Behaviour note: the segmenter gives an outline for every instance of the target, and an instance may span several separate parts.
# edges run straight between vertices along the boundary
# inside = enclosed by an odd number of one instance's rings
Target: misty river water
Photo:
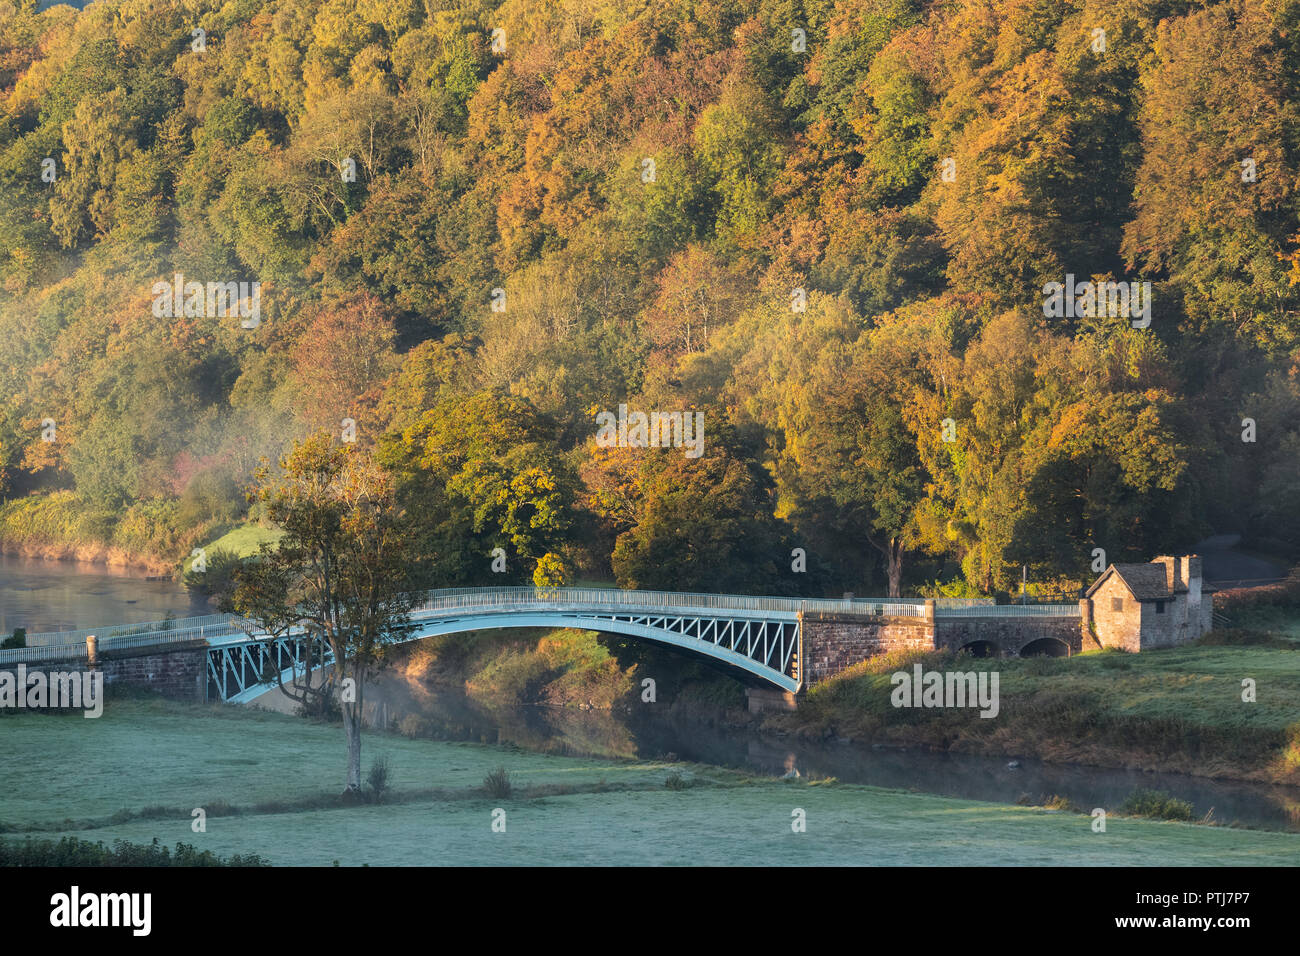
[[[178,583],[167,580],[149,580],[145,572],[80,562],[52,561],[12,555],[0,555],[0,635],[9,636],[16,627],[24,627],[31,634],[104,625],[134,624],[160,620],[168,616],[185,617],[211,613],[206,601],[189,593]]]
[[[1083,807],[1115,807],[1137,788],[1160,789],[1192,803],[1197,818],[1269,829],[1300,831],[1300,789],[1170,774],[1052,764],[1026,759],[993,758],[876,748],[864,743],[798,741],[745,729],[663,717],[651,706],[622,713],[539,707],[489,707],[454,690],[416,685],[394,674],[383,674],[368,691],[368,722],[388,728],[415,727],[420,736],[613,759],[678,759],[778,776],[789,773],[982,801],[1041,804],[1056,795]],[[36,632],[148,621],[209,613],[212,609],[174,582],[149,580],[142,573],[89,564],[0,556],[0,634],[8,635],[17,626]]]
[[[1300,788],[1211,779],[1189,775],[1047,763],[1023,758],[987,757],[877,747],[859,742],[831,741],[813,742],[699,721],[663,718],[650,705],[618,713],[535,706],[489,707],[451,689],[421,686],[394,674],[381,674],[367,692],[369,723],[391,729],[410,729],[437,739],[513,746],[528,750],[617,759],[677,759],[777,776],[795,772],[807,778],[833,777],[841,781],[981,801],[1042,805],[1055,795],[1083,808],[1120,806],[1137,789],[1162,790],[1191,803],[1196,819],[1208,818],[1215,823],[1300,832]]]

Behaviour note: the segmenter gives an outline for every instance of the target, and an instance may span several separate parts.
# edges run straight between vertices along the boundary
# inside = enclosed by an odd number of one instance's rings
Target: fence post
[[[93,669],[97,663],[97,640],[96,636],[92,634],[87,636],[86,641],[87,649],[88,667]]]

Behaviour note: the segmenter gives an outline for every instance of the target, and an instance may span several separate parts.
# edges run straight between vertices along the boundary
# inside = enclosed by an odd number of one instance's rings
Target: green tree
[[[347,792],[361,789],[361,725],[365,683],[383,659],[386,647],[403,633],[413,601],[409,531],[388,477],[358,453],[336,444],[328,433],[318,433],[295,446],[281,462],[279,475],[263,469],[255,495],[269,519],[285,532],[277,546],[264,545],[256,559],[247,562],[235,572],[234,608],[272,635],[283,634],[291,625],[303,628],[310,639],[329,648],[330,684],[337,688],[347,742]],[[291,685],[286,691],[305,700],[311,692]]]
[[[790,548],[786,530],[771,514],[771,499],[762,477],[747,463],[726,452],[715,429],[709,447],[699,459],[690,459],[677,449],[627,449],[627,453],[642,457],[636,469],[634,525],[619,535],[610,560],[617,580],[623,587],[734,593],[769,593],[789,590],[793,580],[781,570],[789,564]]]
[[[421,542],[423,576],[431,584],[502,580],[491,569],[491,552],[500,546],[506,553],[506,580],[528,580],[541,558],[561,550],[572,519],[575,479],[555,444],[556,425],[524,399],[492,391],[449,399],[424,412],[417,422],[399,433],[389,432],[381,442],[381,461],[397,477],[403,501]]]
[[[845,302],[814,294],[805,312],[787,312],[768,334],[756,333],[752,325],[741,333],[752,335],[753,346],[741,361],[732,387],[747,393],[752,382],[762,386],[748,394],[748,408],[773,434],[776,475],[783,505],[804,520],[837,524],[882,555],[891,597],[901,594],[904,555],[920,542],[915,512],[924,495],[926,474],[919,457],[900,386],[911,377],[911,355],[880,347]]]

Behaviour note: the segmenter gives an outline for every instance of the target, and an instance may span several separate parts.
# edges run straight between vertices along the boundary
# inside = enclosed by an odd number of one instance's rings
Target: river
[[[80,562],[52,561],[13,555],[0,555],[0,635],[9,636],[16,627],[23,627],[31,634],[106,625],[142,623],[164,619],[168,614],[178,617],[195,616],[211,612],[205,600],[191,596],[178,582],[151,580],[141,571]]]
[[[796,741],[746,730],[671,719],[651,706],[623,714],[537,707],[488,707],[454,691],[435,691],[390,674],[381,676],[368,693],[368,721],[391,728],[403,726],[420,737],[516,746],[527,750],[618,759],[673,758],[779,776],[790,773],[976,800],[1039,805],[1057,795],[1081,807],[1116,806],[1137,788],[1160,789],[1192,803],[1197,818],[1209,815],[1214,822],[1300,832],[1300,789],[1182,775],[1051,764],[1022,759],[1013,767],[1008,759],[874,748],[863,743]],[[15,626],[35,632],[150,621],[208,613],[210,608],[173,581],[149,581],[142,573],[87,564],[0,555],[0,633],[10,634]]]
[[[1239,781],[1216,780],[1184,774],[1150,772],[890,748],[845,741],[810,742],[692,720],[671,719],[649,705],[622,714],[536,706],[491,708],[447,688],[432,690],[396,675],[380,674],[367,693],[369,723],[440,739],[513,746],[528,750],[617,759],[677,759],[780,776],[793,772],[810,779],[834,777],[841,781],[980,801],[1042,805],[1055,795],[1083,808],[1120,806],[1137,789],[1162,790],[1191,803],[1196,818],[1220,824],[1300,832],[1300,788]]]

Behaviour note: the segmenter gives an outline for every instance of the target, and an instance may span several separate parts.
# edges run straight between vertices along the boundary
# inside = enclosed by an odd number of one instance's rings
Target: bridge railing
[[[960,608],[936,607],[936,615],[942,617],[1079,617],[1081,612],[1078,602],[1071,604],[1009,605],[983,605]]]
[[[925,617],[925,603],[907,599],[889,599],[855,599],[851,601],[809,600],[801,602],[804,611],[816,613],[848,613],[854,615],[908,617]]]
[[[100,652],[184,643],[229,635],[242,635],[252,628],[251,624],[234,615],[213,615],[192,619],[205,622],[196,626],[176,627],[177,620],[161,622],[170,626],[152,630],[141,630],[145,625],[132,626],[133,633],[121,634],[122,629],[84,628],[84,639],[32,645],[22,648],[0,650],[0,664],[22,663],[38,661],[81,659],[87,656],[86,637],[97,636],[96,651]]]
[[[93,627],[52,632],[40,632],[27,635],[27,647],[39,646],[84,643],[86,638],[93,635],[102,641],[141,634],[152,634],[169,631],[219,626],[232,620],[235,616],[228,614],[211,614],[207,615],[121,625]]]
[[[801,610],[816,613],[876,614],[907,617],[924,617],[925,602],[907,598],[805,599],[799,598],[603,588],[556,588],[510,587],[441,589],[423,593],[412,610],[416,619],[454,610],[566,605],[600,609],[613,608],[672,611],[695,610],[734,612],[796,614]],[[86,637],[97,635],[97,648],[104,651],[240,635],[253,626],[236,615],[215,614],[187,618],[112,627],[89,628],[29,635],[27,648],[0,650],[0,664],[77,657],[84,653]],[[936,613],[940,616],[1075,617],[1080,614],[1078,604],[1036,605],[996,605],[988,598],[936,598]]]
[[[429,592],[413,609],[413,614],[424,616],[448,610],[497,607],[566,605],[605,608],[628,608],[658,610],[705,610],[795,614],[801,610],[850,613],[862,613],[864,604],[888,606],[889,613],[904,616],[924,616],[924,603],[909,599],[814,599],[642,590],[626,590],[599,588],[544,588],[513,587],[488,589],[473,588],[443,589]]]
[[[41,645],[12,649],[0,650],[0,665],[48,661],[85,659],[87,655],[86,644],[65,643],[67,644]]]

